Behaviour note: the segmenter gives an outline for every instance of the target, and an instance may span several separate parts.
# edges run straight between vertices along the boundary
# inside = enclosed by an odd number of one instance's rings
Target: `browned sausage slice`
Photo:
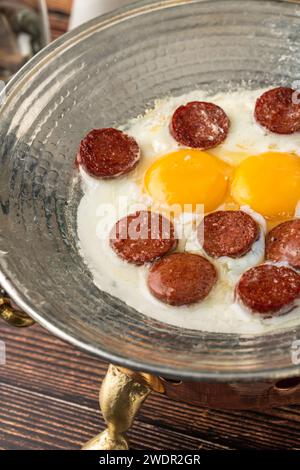
[[[135,167],[140,158],[140,150],[138,145],[134,138],[117,129],[111,128],[92,130],[81,142],[79,152],[77,158],[77,163],[82,166],[89,175],[99,178],[108,178],[117,177],[127,173]]]
[[[300,104],[294,103],[293,98],[295,91],[294,89],[283,87],[279,87],[274,89],[273,89],[266,92],[257,99],[255,110],[255,117],[258,123],[270,131],[279,134],[291,134],[300,130]]]
[[[230,125],[229,119],[223,109],[212,103],[195,101],[179,107],[173,115],[170,125],[170,131],[175,140],[182,145],[194,148],[198,148],[204,150],[215,147],[222,143],[227,137]]]
[[[119,220],[110,233],[110,245],[119,257],[126,261],[137,265],[141,265],[154,260],[162,256],[177,246],[177,240],[175,236],[174,224],[168,219],[160,214],[148,211],[138,211]]]
[[[266,258],[276,262],[285,261],[295,268],[300,269],[300,219],[294,219],[281,224],[272,229],[267,236],[266,241]]]
[[[259,225],[254,221],[250,215],[242,211],[218,211],[207,215],[198,229],[198,239],[200,243],[203,242],[203,248],[209,256],[216,258],[227,256],[233,258],[239,258],[249,252],[253,244],[259,237]],[[204,241],[202,239],[204,232]]]
[[[300,275],[290,268],[265,264],[250,269],[242,276],[236,288],[237,298],[249,309],[253,312],[260,314],[265,318],[281,315],[287,313],[292,310],[296,302],[300,297]]]
[[[151,293],[162,302],[175,306],[187,305],[204,300],[210,292],[217,280],[217,273],[215,268],[209,261],[202,257],[194,254],[186,253],[175,253],[165,257],[153,264],[149,272],[148,281],[148,286]]]

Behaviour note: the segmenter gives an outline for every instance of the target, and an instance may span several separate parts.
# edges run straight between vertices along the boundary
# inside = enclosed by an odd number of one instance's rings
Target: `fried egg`
[[[234,301],[234,286],[244,271],[264,261],[264,242],[266,229],[295,215],[299,217],[300,180],[300,133],[287,136],[268,133],[254,121],[253,112],[256,100],[265,90],[240,90],[211,96],[198,90],[180,97],[170,97],[156,102],[154,108],[119,128],[135,138],[141,148],[142,160],[132,172],[121,178],[106,180],[97,180],[91,177],[80,167],[80,172],[84,194],[78,208],[78,234],[80,251],[88,266],[99,289],[117,297],[143,314],[165,323],[184,328],[226,333],[259,334],[296,323],[297,315],[295,311],[287,316],[266,320],[250,314]],[[174,307],[161,303],[150,294],[147,285],[148,266],[138,267],[122,261],[109,246],[109,231],[120,218],[136,211],[146,209],[152,209],[172,216],[179,239],[177,250],[201,254],[214,263],[219,275],[219,280],[207,298],[201,303],[189,306]],[[225,257],[217,259],[209,258],[197,240],[196,229],[205,213],[226,209],[240,209],[250,214],[259,224],[260,236],[246,255],[237,259]],[[219,146],[207,152],[181,147],[169,133],[170,120],[177,107],[191,101],[209,101],[221,106],[230,118],[231,126],[227,139]]]
[[[231,193],[235,201],[240,205],[246,204],[269,220],[280,218],[284,218],[288,219],[294,216],[300,196],[300,158],[294,154],[282,152],[268,152],[246,158],[237,168],[231,188]]]
[[[205,213],[211,212],[220,206],[225,200],[228,190],[228,184],[230,172],[229,166],[216,157],[206,152],[192,149],[183,149],[163,156],[155,161],[147,170],[145,176],[145,188],[147,192],[153,200],[165,206],[179,205],[183,210],[185,206],[191,205],[191,211],[195,211],[197,204],[203,204]]]

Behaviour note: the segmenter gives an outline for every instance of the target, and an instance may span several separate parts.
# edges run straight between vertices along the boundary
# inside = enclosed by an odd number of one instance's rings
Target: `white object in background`
[[[18,44],[20,53],[21,53],[22,57],[26,58],[27,60],[32,56],[31,37],[29,34],[25,33],[20,33],[17,37]]]
[[[107,13],[115,9],[125,5],[133,2],[133,0],[74,0],[73,5],[69,28],[71,29],[99,15]]]

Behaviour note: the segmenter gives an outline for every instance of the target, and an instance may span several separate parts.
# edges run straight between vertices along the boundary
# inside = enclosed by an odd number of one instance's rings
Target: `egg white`
[[[143,314],[164,322],[184,328],[206,331],[229,333],[258,334],[294,324],[299,316],[299,308],[286,316],[268,320],[252,315],[235,302],[234,289],[241,275],[248,269],[261,263],[264,258],[264,245],[266,226],[264,218],[247,207],[240,208],[248,213],[259,223],[261,234],[249,253],[238,259],[224,257],[217,260],[209,258],[199,244],[195,230],[201,219],[199,215],[185,213],[175,218],[174,222],[177,232],[183,234],[176,251],[186,251],[199,254],[206,257],[215,265],[219,275],[219,280],[209,296],[201,303],[189,306],[171,307],[157,300],[151,295],[147,286],[148,266],[137,267],[120,260],[109,246],[109,233],[117,220],[130,213],[149,207],[153,202],[142,190],[143,175],[149,166],[160,156],[177,150],[181,148],[169,133],[169,123],[172,115],[178,106],[194,100],[214,102],[223,108],[231,120],[231,128],[228,137],[223,144],[212,150],[214,154],[228,163],[235,165],[248,156],[273,150],[300,154],[300,134],[285,136],[268,133],[255,123],[253,113],[256,99],[265,90],[241,90],[230,93],[220,93],[214,96],[208,96],[205,92],[197,91],[178,97],[173,97],[157,101],[154,108],[141,116],[129,122],[121,128],[136,139],[142,151],[142,159],[134,171],[124,177],[110,180],[98,180],[91,177],[80,167],[80,173],[84,195],[79,205],[77,217],[79,245],[80,251],[92,274],[94,281],[98,288],[120,299]],[[300,216],[299,206],[295,215]]]

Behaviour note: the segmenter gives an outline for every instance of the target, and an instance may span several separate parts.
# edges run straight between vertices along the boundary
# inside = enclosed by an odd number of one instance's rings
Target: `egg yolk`
[[[268,219],[282,217],[293,216],[300,197],[300,157],[293,154],[272,152],[268,152],[263,154],[249,157],[245,160],[237,167],[231,189],[231,194],[234,200],[241,205],[248,205],[255,211],[263,215]]]
[[[203,204],[205,212],[209,212],[220,206],[226,197],[228,186],[230,167],[216,157],[208,153],[197,150],[186,149],[165,155],[153,163],[146,172],[144,182],[146,190],[153,200],[161,204],[171,206],[176,205],[185,206],[185,210],[189,204],[192,211],[195,211],[197,205]]]

